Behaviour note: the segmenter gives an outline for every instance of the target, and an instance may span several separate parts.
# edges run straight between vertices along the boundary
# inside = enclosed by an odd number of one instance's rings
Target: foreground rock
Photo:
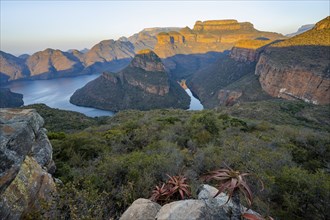
[[[138,220],[154,220],[161,207],[160,205],[147,199],[140,198],[133,202],[132,204],[127,210],[121,217],[120,220],[129,220],[133,219]]]
[[[1,96],[0,103],[0,108],[8,108],[19,107],[23,105],[24,104],[23,99],[23,95],[18,93],[11,92],[9,88],[0,88],[0,98]]]
[[[230,220],[234,206],[230,201],[226,204],[228,197],[222,193],[214,198],[218,190],[212,186],[206,185],[202,185],[199,190],[198,199],[193,199],[177,201],[167,204],[162,207],[155,203],[149,200],[145,199],[139,199],[133,202],[133,203],[124,213],[119,220],[129,220],[129,219],[146,220],[152,219],[163,220]],[[250,210],[248,211],[245,207],[241,206],[240,208],[242,212],[248,212],[257,215],[259,214]]]
[[[85,85],[83,88],[77,90],[70,98],[70,102],[77,105],[91,107],[113,111],[117,111],[127,109],[133,109],[146,110],[160,108],[180,108],[187,109],[189,106],[190,98],[180,86],[179,84],[169,79],[169,75],[165,72],[165,68],[160,59],[155,53],[150,50],[143,50],[133,58],[129,66],[117,74],[111,73],[105,73],[101,76]]]
[[[56,190],[54,181],[51,175],[55,170],[55,165],[52,159],[52,147],[46,135],[46,130],[42,127],[44,122],[40,115],[35,110],[27,109],[0,109],[0,202],[0,219],[20,219],[29,213],[46,208],[42,206],[50,203]]]
[[[301,100],[315,104],[326,104],[330,103],[330,66],[329,62],[330,58],[330,42],[329,38],[330,34],[330,17],[328,17],[317,23],[313,29],[284,41],[272,45],[266,48],[261,55],[256,68],[256,73],[259,77],[259,80],[262,87],[268,94],[274,97],[278,97],[291,100]]]

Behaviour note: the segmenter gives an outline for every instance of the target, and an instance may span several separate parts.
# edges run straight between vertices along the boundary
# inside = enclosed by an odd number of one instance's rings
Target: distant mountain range
[[[227,49],[229,49],[240,40],[245,39],[253,39],[259,37],[265,37],[271,39],[285,38],[281,34],[259,31],[253,28],[253,24],[246,22],[239,23],[235,20],[223,20],[219,21],[207,21],[203,22],[197,21],[193,29],[173,27],[157,28],[147,28],[136,34],[127,38],[123,37],[117,40],[104,40],[97,44],[87,51],[69,50],[67,53],[59,50],[47,49],[30,55],[24,55],[17,57],[0,51],[0,79],[2,83],[19,79],[44,79],[76,75],[95,73],[100,73],[106,71],[117,72],[127,66],[138,50],[144,49],[150,49],[155,50],[156,54],[165,59],[164,63],[167,69],[172,73],[171,75],[178,79],[190,75],[194,71],[203,67],[203,65],[191,65],[191,63],[208,63],[208,60],[213,61],[217,58],[216,52],[222,52]],[[196,56],[186,59],[177,59],[176,55],[206,54],[213,51],[205,57]]]
[[[306,24],[308,25],[304,25],[299,28],[296,32],[289,34],[285,35],[288,37],[292,37],[303,33],[311,29],[316,25],[314,24]]]
[[[129,108],[142,109],[147,109],[163,107],[170,107],[187,108],[186,99],[174,81],[187,80],[187,85],[206,108],[212,108],[223,105],[232,105],[238,102],[249,101],[256,101],[274,98],[297,99],[316,104],[330,104],[330,53],[330,21],[328,17],[317,23],[311,30],[311,25],[305,26],[299,29],[295,36],[289,38],[280,34],[256,30],[251,23],[228,20],[197,21],[193,29],[187,28],[148,28],[128,38],[122,37],[117,40],[103,40],[84,53],[77,50],[63,52],[59,50],[47,49],[29,56],[25,55],[18,57],[0,51],[0,82],[6,82],[21,79],[42,79],[105,72],[102,76],[76,92],[71,98],[71,103],[116,111]],[[153,68],[158,65],[162,66],[162,74],[150,74],[151,71],[141,68],[140,64],[148,68]],[[166,99],[158,92],[166,90],[170,98]],[[136,55],[140,49],[148,49],[148,53]],[[157,59],[151,59],[155,54],[158,54]],[[155,100],[161,100],[157,105]],[[164,88],[158,91],[160,87]]]

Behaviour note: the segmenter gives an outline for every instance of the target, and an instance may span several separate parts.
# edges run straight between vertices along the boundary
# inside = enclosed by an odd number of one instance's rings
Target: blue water
[[[11,83],[5,87],[10,88],[12,92],[20,93],[24,95],[23,96],[24,105],[39,103],[43,103],[50,107],[55,108],[74,111],[79,112],[91,117],[100,116],[112,116],[114,113],[110,111],[95,109],[96,108],[82,107],[76,106],[70,103],[69,100],[72,94],[78,89],[84,86],[85,84],[99,76],[99,74],[92,74],[94,75],[89,75],[73,77],[47,80],[19,81]],[[193,97],[189,89],[185,91],[190,95],[192,100],[189,110],[200,110],[204,107],[200,104],[199,100]]]

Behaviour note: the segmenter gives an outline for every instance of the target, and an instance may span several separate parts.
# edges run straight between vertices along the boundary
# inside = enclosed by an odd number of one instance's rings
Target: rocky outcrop
[[[179,84],[169,79],[169,77],[160,59],[155,53],[150,50],[144,50],[137,54],[128,66],[117,74],[111,73],[104,73],[98,78],[88,83],[82,88],[77,90],[70,98],[70,102],[77,105],[87,106],[114,111],[129,109],[147,110],[157,108],[182,108],[187,109],[189,106],[190,98],[180,86]]]
[[[148,49],[143,50],[139,51],[130,64],[131,67],[141,68],[145,70],[146,71],[156,71],[165,72],[165,68],[161,60],[155,53]]]
[[[139,32],[127,38],[126,39],[134,45],[134,49],[136,53],[137,52],[144,49],[149,49],[153,50],[155,46],[157,43],[157,34],[161,33],[162,32],[179,31],[181,29],[177,27],[155,27],[153,28],[146,28]]]
[[[238,21],[233,19],[229,19],[227,20],[210,20],[202,22],[203,21],[197,21],[194,26],[194,30],[197,31],[214,31],[233,30],[238,30],[242,29],[249,30],[249,29],[253,30],[253,24],[252,24],[248,22],[238,23]]]
[[[0,219],[21,219],[26,213],[43,208],[43,204],[50,203],[56,190],[55,184],[51,175],[55,170],[55,165],[52,159],[52,147],[46,135],[46,131],[42,127],[44,122],[40,115],[34,110],[28,109],[0,109],[0,129],[1,133],[0,140]]]
[[[266,48],[261,55],[257,65],[255,73],[259,76],[259,80],[262,87],[269,95],[286,99],[297,99],[316,104],[330,104],[330,63],[329,65],[330,56],[329,52],[330,48],[330,43],[329,39],[330,31],[330,17],[328,17],[317,23],[313,29],[284,41],[272,45]]]
[[[214,197],[218,191],[217,189],[211,186],[207,185],[203,185],[199,188],[198,199],[181,200],[169,203],[161,207],[157,204],[145,199],[139,199],[134,202],[124,213],[120,219],[121,220],[131,219],[134,215],[134,219],[143,220],[141,219],[173,220],[202,220],[206,219],[211,220],[230,220],[234,206],[234,204],[229,201],[227,204],[228,197],[223,193],[220,194],[214,198]],[[251,213],[258,216],[259,214],[251,210],[248,210],[242,206],[238,208],[243,212]]]
[[[257,62],[259,58],[259,56],[264,47],[268,44],[272,43],[272,41],[266,38],[265,39],[243,40],[240,41],[235,44],[230,53],[230,57],[235,60],[237,61],[244,62]]]
[[[161,207],[160,205],[147,199],[140,198],[136,200],[132,203],[132,204],[127,210],[120,218],[120,220],[129,220],[133,219],[138,220],[154,220]]]
[[[232,48],[237,41],[250,39],[251,40],[261,37],[265,37],[271,40],[280,39],[284,37],[280,34],[268,32],[257,31],[250,22],[238,22],[235,20],[212,20],[210,21],[197,21],[193,29],[186,27],[177,32],[172,31],[159,33],[157,37],[158,42],[155,47],[155,52],[162,58],[170,57],[179,54],[187,54],[206,53],[212,51],[221,52]]]
[[[0,88],[0,98],[1,96],[0,103],[0,108],[8,108],[19,107],[23,105],[24,104],[23,99],[23,95],[18,93],[11,92],[9,88]]]
[[[249,48],[234,47],[231,51],[231,52],[230,56],[237,61],[244,62],[256,62],[258,57],[258,54],[256,50]]]

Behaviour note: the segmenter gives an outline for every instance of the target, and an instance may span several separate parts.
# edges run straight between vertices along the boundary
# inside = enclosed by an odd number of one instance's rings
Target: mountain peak
[[[317,30],[328,29],[330,29],[330,16],[327,16],[327,17],[320,21],[316,23],[315,27],[313,27]]]
[[[138,51],[134,58],[131,62],[130,66],[133,67],[141,68],[147,71],[165,72],[165,68],[161,60],[152,50],[148,49],[146,49]]]

